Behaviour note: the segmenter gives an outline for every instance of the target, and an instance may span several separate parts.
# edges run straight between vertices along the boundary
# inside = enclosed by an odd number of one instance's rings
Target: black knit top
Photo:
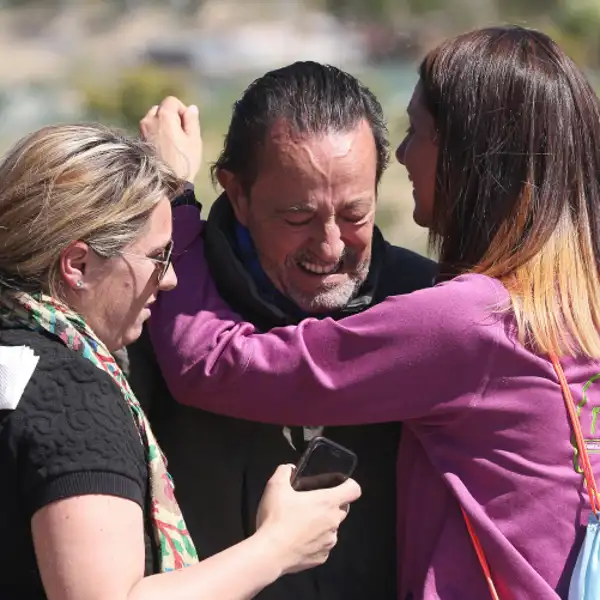
[[[0,599],[5,600],[46,600],[36,563],[31,532],[31,517],[40,509],[57,500],[88,494],[106,494],[134,501],[144,509],[146,554],[145,574],[152,574],[156,567],[156,553],[149,522],[149,501],[148,474],[144,451],[132,417],[119,389],[108,375],[49,335],[18,329],[0,329],[0,346],[29,346],[40,359],[16,409],[0,411],[0,562]]]

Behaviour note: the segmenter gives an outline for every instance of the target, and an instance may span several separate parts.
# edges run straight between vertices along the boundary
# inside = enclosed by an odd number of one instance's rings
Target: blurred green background
[[[405,109],[416,79],[416,65],[425,52],[443,38],[474,27],[511,22],[536,27],[552,35],[595,81],[600,65],[600,0],[261,0],[0,0],[0,49],[3,59],[0,69],[0,149],[4,150],[26,132],[52,122],[97,120],[136,131],[138,121],[148,109],[170,93],[201,108],[205,163],[196,183],[204,206],[209,206],[217,194],[209,180],[208,166],[220,151],[233,103],[254,78],[271,69],[301,59],[317,60],[345,68],[366,83],[379,98],[387,115],[393,149],[401,141],[405,127]],[[412,223],[412,195],[403,168],[393,161],[383,178],[377,217],[389,240],[425,253],[426,233]]]

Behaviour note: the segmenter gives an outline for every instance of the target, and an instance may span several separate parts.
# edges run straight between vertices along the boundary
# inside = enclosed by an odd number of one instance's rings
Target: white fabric
[[[303,428],[303,437],[305,442],[310,442],[314,438],[323,434],[324,428],[323,426],[307,426]],[[293,449],[298,451],[293,441],[291,433],[291,429],[288,427],[283,427],[283,434],[285,438]]]
[[[0,410],[14,410],[17,406],[32,375],[40,358],[36,356],[31,348],[24,346],[0,346]]]

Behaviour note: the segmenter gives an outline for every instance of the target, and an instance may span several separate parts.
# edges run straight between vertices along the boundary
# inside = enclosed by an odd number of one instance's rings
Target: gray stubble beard
[[[347,281],[318,292],[316,295],[309,297],[305,294],[292,290],[288,290],[288,295],[298,307],[307,312],[314,313],[331,312],[345,307],[356,295],[368,275],[370,264],[370,258],[363,262]]]

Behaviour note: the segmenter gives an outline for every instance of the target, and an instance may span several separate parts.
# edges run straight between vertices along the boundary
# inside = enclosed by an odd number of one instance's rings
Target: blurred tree
[[[499,12],[502,17],[508,20],[539,17],[547,14],[553,11],[558,7],[566,3],[560,0],[528,0],[525,2],[522,0],[496,0],[497,7]]]
[[[4,7],[11,8],[18,8],[30,6],[52,4],[60,4],[60,0],[50,0],[48,3],[43,0],[2,0],[0,4],[4,9]]]
[[[598,35],[600,24],[600,1],[578,0],[562,6],[560,10],[556,11],[556,17],[554,21],[559,31],[562,35],[565,48],[571,55],[575,61],[582,65],[586,65],[597,70],[600,66],[600,41]]]
[[[91,5],[96,4],[121,13],[149,5],[162,6],[167,5],[167,7],[180,14],[193,14],[201,7],[205,0],[86,0],[87,4]],[[81,5],[81,0],[0,0],[0,8],[21,8],[42,7],[46,9],[59,10],[65,9],[71,6],[75,7]]]
[[[143,66],[125,70],[111,83],[104,81],[91,81],[86,78],[80,80],[78,86],[83,98],[85,110],[89,119],[120,126],[132,130],[136,130],[140,119],[153,105],[157,104],[168,95],[176,96],[186,103],[191,103],[191,91],[186,79],[185,74],[171,68],[167,69],[151,66]]]
[[[367,2],[363,0],[324,0],[320,3],[324,9],[338,16],[346,18],[368,18],[377,21],[385,21],[392,17],[397,10],[399,2],[392,0],[371,0]],[[422,2],[428,0],[418,0]]]
[[[70,0],[0,0],[0,8],[28,9],[32,8],[43,9],[47,12],[58,13],[69,5]]]
[[[439,11],[443,9],[447,6],[447,2],[443,0],[405,0],[406,6],[410,14],[419,15],[435,11]]]

